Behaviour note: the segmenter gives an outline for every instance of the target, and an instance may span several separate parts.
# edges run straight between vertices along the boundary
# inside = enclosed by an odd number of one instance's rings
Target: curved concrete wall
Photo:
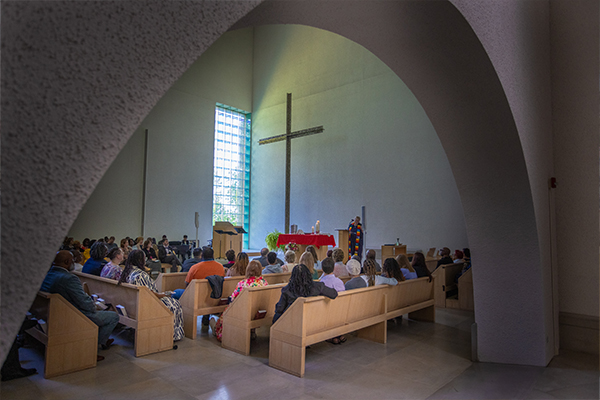
[[[2,360],[61,240],[105,170],[144,117],[169,87],[215,39],[255,6],[258,2],[57,2],[2,2],[2,259],[0,347]],[[511,90],[505,90],[502,68],[494,69],[495,55],[483,33],[473,28],[450,2],[299,2],[266,3],[237,27],[267,23],[298,23],[334,31],[366,47],[395,71],[419,99],[439,135],[451,165],[463,203],[470,244],[474,252],[479,354],[483,361],[544,365],[552,355],[547,349],[548,303],[547,266],[542,263],[541,248],[547,245],[546,239],[539,239],[538,185],[545,172],[531,171],[528,144],[519,134],[522,124],[511,106]],[[498,9],[495,1],[469,11],[456,2],[473,27],[485,23],[484,15]],[[505,18],[524,28],[530,21],[508,12]],[[31,254],[29,242],[36,242],[36,254]],[[507,255],[504,249],[516,249]]]

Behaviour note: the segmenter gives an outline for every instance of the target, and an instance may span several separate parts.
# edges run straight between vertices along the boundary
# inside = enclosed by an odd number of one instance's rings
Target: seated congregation
[[[363,263],[356,256],[344,262],[344,252],[338,248],[331,249],[326,258],[319,260],[315,248],[309,245],[296,262],[296,252],[287,250],[281,261],[276,253],[263,248],[260,256],[250,261],[247,253],[228,250],[225,262],[216,261],[211,247],[196,248],[183,255],[170,247],[168,239],[164,236],[158,248],[152,238],[123,239],[117,247],[113,237],[102,240],[77,242],[68,237],[57,254],[40,290],[40,297],[57,295],[97,327],[96,345],[90,352],[100,362],[104,357],[97,351],[109,348],[114,341],[109,337],[119,323],[123,329],[135,330],[134,353],[139,356],[178,348],[175,343],[185,337],[195,340],[197,333],[197,317],[202,316],[201,326],[208,328],[224,348],[249,355],[252,340],[256,338],[256,329],[270,326],[270,340],[269,365],[299,376],[304,374],[304,347],[324,340],[335,345],[345,343],[347,334],[355,331],[360,338],[386,343],[387,321],[409,314],[410,318],[431,321],[435,320],[433,278],[441,274],[429,270],[423,252],[415,252],[410,259],[404,254],[383,260],[382,267],[376,260],[376,251],[369,250]],[[464,274],[470,267],[468,250],[455,252],[456,263],[460,262],[460,273]],[[64,353],[46,351],[46,365],[60,364]],[[96,362],[88,362],[71,368],[57,368],[58,374],[94,367]],[[438,266],[444,267],[450,251],[444,248]],[[14,377],[24,376],[34,372],[17,372]],[[43,315],[50,322],[57,316]],[[21,368],[13,359],[13,368]],[[451,277],[458,280],[460,275],[455,274]],[[41,331],[39,326],[30,329]]]

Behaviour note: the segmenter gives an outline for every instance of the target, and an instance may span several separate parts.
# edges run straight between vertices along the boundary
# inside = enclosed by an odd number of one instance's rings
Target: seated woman
[[[368,287],[373,286],[385,284],[394,285],[398,285],[398,280],[392,277],[388,277],[380,275],[377,275],[376,266],[376,262],[372,259],[365,259],[363,265],[364,275],[361,275],[361,278],[364,279]],[[385,262],[382,272],[383,273],[392,275],[394,273],[386,268]]]
[[[257,261],[253,260],[248,265],[246,269],[245,278],[239,282],[230,297],[230,302],[237,298],[244,288],[265,286],[269,284],[262,276],[262,265]],[[218,321],[211,319],[209,324],[218,341],[222,341],[222,313]],[[254,329],[252,329],[251,334],[252,339],[256,339],[256,334]]]
[[[314,261],[314,270],[321,271],[321,261],[319,261],[316,251],[315,247],[313,245],[309,245],[306,247],[306,251],[310,252],[313,257]]]
[[[82,263],[83,257],[80,251],[76,250],[72,250],[71,252],[73,256],[73,262],[74,266],[73,270],[78,272],[82,272],[83,267]]]
[[[173,341],[179,341],[184,337],[183,320],[183,313],[179,301],[168,296],[163,293],[159,293],[154,282],[147,273],[143,270],[146,262],[144,252],[140,250],[133,250],[129,255],[125,263],[125,267],[119,279],[118,284],[125,282],[131,284],[139,286],[144,286],[150,289],[174,314],[174,328]]]
[[[129,244],[129,239],[125,238],[120,241],[120,247],[123,253],[124,260],[126,260],[128,257],[129,253],[132,249]]]
[[[102,270],[100,276],[104,278],[119,280],[123,270],[120,265],[124,259],[123,252],[121,248],[114,248],[110,250],[107,257],[110,259],[110,262],[105,265]]]
[[[412,266],[410,262],[405,254],[400,254],[395,258],[398,263],[405,280],[415,279],[417,278],[417,274]]]
[[[137,237],[133,246],[132,245],[132,250],[142,250],[146,247],[143,246],[144,239],[141,235],[140,237]]]
[[[296,264],[295,265],[295,260],[296,256],[294,251],[290,250],[289,250],[285,252],[284,260],[285,258],[285,263],[282,267],[282,271],[285,273],[289,272],[293,269]]]
[[[425,258],[422,252],[415,252],[413,256],[412,265],[419,278],[428,276],[430,282],[432,279],[431,273],[426,265]]]
[[[108,252],[106,245],[102,242],[97,241],[93,244],[90,250],[90,257],[83,266],[82,271],[83,273],[87,273],[93,275],[100,276],[102,269],[107,262],[104,258],[105,258]]]
[[[289,283],[282,288],[280,299],[276,305],[273,320],[274,324],[292,304],[299,297],[307,297],[324,295],[332,299],[336,298],[338,294],[336,290],[328,287],[324,283],[313,280],[309,268],[303,264],[299,264],[294,267],[291,274]]]
[[[303,264],[307,266],[314,280],[319,279],[319,273],[314,268],[314,259],[311,253],[307,251],[305,251],[301,256],[299,262],[299,264]]]
[[[249,264],[249,258],[246,252],[240,252],[237,257],[236,261],[227,271],[226,276],[245,276],[247,267]]]
[[[146,267],[147,267],[146,271],[152,271],[161,272],[161,263],[154,248],[153,247],[151,239],[147,239],[143,244],[143,252],[145,256],[146,260]]]
[[[405,281],[403,274],[399,265],[395,258],[387,258],[384,262],[384,266],[382,270],[382,276],[396,279],[398,282]]]
[[[347,277],[348,273],[346,267],[344,263],[344,253],[342,249],[338,248],[334,248],[332,254],[332,258],[335,262],[334,269],[334,275],[339,278],[342,277]]]

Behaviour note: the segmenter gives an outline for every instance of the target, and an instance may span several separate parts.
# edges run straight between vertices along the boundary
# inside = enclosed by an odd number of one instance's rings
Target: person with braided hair
[[[364,275],[361,276],[365,281],[369,287],[383,284],[396,285],[398,284],[398,280],[393,277],[387,277],[376,274],[376,262],[372,259],[366,259],[363,264]],[[389,264],[384,263],[383,272],[387,274],[393,273],[386,269],[386,264],[389,269]],[[398,266],[398,271],[400,270]]]
[[[141,250],[132,250],[125,263],[125,267],[118,282],[119,286],[123,282],[139,286],[144,286],[150,289],[174,314],[174,328],[173,341],[181,340],[184,336],[183,321],[183,315],[182,308],[179,301],[163,293],[159,293],[154,282],[144,270],[145,266],[145,253]]]
[[[281,316],[293,303],[299,297],[307,297],[324,295],[332,299],[336,298],[338,294],[336,290],[328,287],[324,283],[313,280],[311,272],[305,264],[297,264],[292,270],[289,282],[286,286],[282,288],[280,299],[276,305],[275,312],[273,319],[274,324]]]

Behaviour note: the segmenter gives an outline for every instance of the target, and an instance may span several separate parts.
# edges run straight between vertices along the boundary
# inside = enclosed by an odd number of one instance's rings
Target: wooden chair
[[[150,289],[125,283],[118,285],[117,281],[79,272],[73,272],[83,282],[87,283],[90,291],[115,306],[120,305],[124,306],[128,316],[119,315],[120,323],[135,329],[135,357],[173,349],[174,315]]]
[[[229,306],[223,315],[223,329],[222,346],[227,349],[246,355],[250,355],[251,335],[251,330],[264,326],[271,325],[275,310],[275,306],[281,295],[281,290],[286,284],[282,283],[260,287],[246,288],[241,293]],[[266,314],[263,319],[255,319],[258,310],[265,310]]]
[[[98,342],[98,326],[59,294],[52,294],[39,291],[29,311],[38,319],[42,319],[46,322],[47,334],[36,327],[26,330],[27,333],[45,345],[45,364],[44,377],[48,379],[54,377],[96,366]]]

